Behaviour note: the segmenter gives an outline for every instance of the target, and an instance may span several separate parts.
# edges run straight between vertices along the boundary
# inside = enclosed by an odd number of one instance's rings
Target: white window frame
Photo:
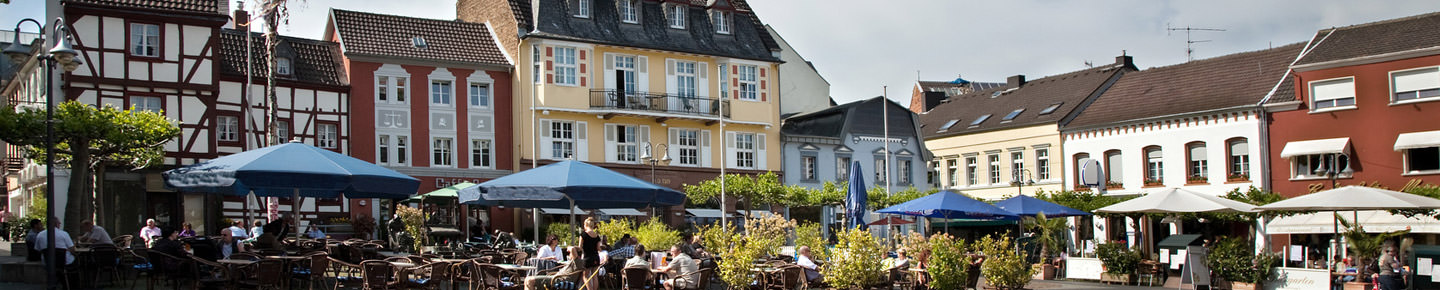
[[[801,158],[801,179],[805,181],[814,181],[818,179],[818,156],[812,155],[803,155]]]
[[[696,97],[698,93],[697,88],[698,74],[696,70],[698,66],[697,62],[690,61],[676,60],[674,63],[674,72],[676,87],[676,94],[681,97],[688,98]]]
[[[454,137],[444,136],[431,137],[431,167],[454,167],[455,151]]]
[[[634,95],[637,91],[639,89],[637,76],[639,75],[636,65],[637,56],[633,55],[614,54],[612,61],[612,65],[615,70],[619,70],[623,74],[619,75],[624,78],[624,90],[627,95]]]
[[[1048,148],[1039,148],[1035,149],[1034,148],[1036,161],[1036,174],[1035,178],[1038,180],[1049,180],[1051,177],[1051,167]]]
[[[1412,154],[1417,150],[1440,150],[1440,148],[1434,147],[1424,147],[1420,148],[1403,149],[1403,165],[1404,173],[1401,175],[1416,175],[1435,174],[1440,173],[1440,168],[1434,169],[1419,170],[1411,168]],[[1435,162],[1440,162],[1440,160],[1435,160]]]
[[[1247,177],[1247,181],[1251,173],[1251,163],[1248,145],[1248,139],[1238,139],[1236,140],[1231,140],[1226,142],[1227,150],[1226,168],[1227,180],[1232,176],[1236,176],[1242,174]],[[1245,154],[1237,154],[1233,148],[1236,144],[1243,144],[1246,148]]]
[[[759,95],[758,66],[741,64],[736,66],[736,76],[739,84],[739,99],[751,101],[759,101]]]
[[[1355,77],[1341,77],[1329,79],[1312,81],[1307,84],[1309,95],[1311,112],[1320,112],[1340,110],[1353,109],[1357,107],[1357,96],[1355,92]],[[1338,85],[1343,83],[1349,83],[1350,91],[1348,96],[1332,97],[1327,97],[1323,100],[1316,94],[1318,86]],[[1324,108],[1320,105],[1328,103]]]
[[[1343,165],[1337,172],[1342,172],[1337,174],[1335,178],[1350,178],[1354,174],[1344,174],[1342,169],[1351,165],[1349,158],[1344,155],[1330,153],[1322,154],[1300,155],[1291,157],[1289,161],[1291,169],[1290,180],[1299,180],[1322,179],[1328,178],[1323,174],[1318,174],[1314,173],[1317,164],[1322,164],[1326,166],[1331,166],[1331,158],[1343,158],[1344,162],[1334,162],[1338,165]],[[1302,163],[1307,164],[1304,170],[1299,169]]]
[[[615,162],[630,163],[640,163],[639,155],[641,140],[641,126],[622,124],[606,124],[612,127],[614,132],[613,141],[615,148],[613,148],[615,156],[611,156]],[[657,152],[652,152],[652,156],[659,156]],[[612,138],[608,135],[607,138]]]
[[[948,182],[947,183],[948,187],[956,187],[958,184],[959,175],[958,160],[956,159],[950,159],[946,161]]]
[[[1187,144],[1186,149],[1187,163],[1186,161],[1187,171],[1187,183],[1189,183],[1191,178],[1202,178],[1208,180],[1209,173],[1208,154],[1209,156],[1208,144],[1201,142],[1194,142],[1196,143]],[[1205,151],[1205,156],[1195,156],[1199,154],[1195,154],[1196,149]]]
[[[735,159],[734,165],[738,168],[756,169],[757,161],[757,134],[753,133],[737,133],[733,134],[734,138],[734,147],[735,151],[731,158]]]
[[[730,18],[727,12],[723,11],[716,10],[711,12],[711,19],[714,26],[716,30],[715,32],[721,34],[731,34],[730,30],[729,23],[728,19]]]
[[[1024,150],[1016,150],[1011,152],[1010,151],[1011,165],[1012,181],[1019,182],[1025,182],[1025,176],[1023,176],[1025,168]]]
[[[409,79],[409,75],[402,75],[382,74],[376,73],[376,97],[377,103],[388,104],[407,104],[409,91],[407,87]]]
[[[219,115],[217,116],[216,135],[216,139],[219,141],[230,142],[239,141],[239,118],[235,116]]]
[[[408,165],[410,151],[408,150],[410,145],[409,136],[404,134],[396,134],[383,132],[376,135],[377,147],[376,163],[380,165],[395,166],[404,166]]]
[[[129,97],[130,99],[131,109],[137,111],[143,110],[163,114],[164,112],[164,106],[163,97],[157,96],[137,95],[133,95]]]
[[[1440,83],[1440,67],[1434,66],[1428,67],[1416,68],[1389,72],[1389,77],[1391,92],[1391,100],[1392,104],[1399,104],[1440,100],[1440,87],[1432,83],[1430,87],[1410,89],[1404,91],[1400,91],[1400,85],[1396,78],[1399,75],[1432,73],[1436,83]],[[1399,95],[1408,93],[1415,95],[1412,98],[1401,100]]]
[[[897,180],[899,185],[908,185],[912,184],[913,170],[913,160],[909,158],[897,158],[897,168],[898,176]]]
[[[432,106],[451,107],[454,102],[454,81],[446,79],[432,79],[430,82],[430,102]]]
[[[874,167],[874,176],[873,178],[874,182],[874,186],[885,186],[887,179],[887,172],[889,169],[889,165],[882,151],[882,154],[878,154],[875,156],[873,165]]]
[[[279,75],[290,76],[293,72],[293,64],[291,59],[287,57],[277,57],[276,60],[276,74]]]
[[[332,149],[338,148],[338,125],[334,124],[316,124],[316,146],[321,148]]]
[[[531,53],[532,71],[532,83],[536,84],[540,84],[544,83],[542,71],[543,71],[543,62],[541,56],[541,49],[539,45],[532,45],[531,47],[532,55]]]
[[[701,130],[683,129],[676,129],[672,131],[676,136],[677,143],[669,145],[675,147],[677,154],[675,157],[676,164],[686,166],[700,166],[702,161],[702,147],[700,143],[700,138]]]
[[[161,41],[160,25],[148,23],[130,23],[130,46],[129,53],[134,56],[147,57],[160,57]]]
[[[1142,186],[1153,181],[1163,184],[1165,182],[1164,165],[1164,149],[1159,147],[1147,147],[1142,152],[1143,156],[1145,159],[1145,173],[1144,180],[1142,180]],[[1152,154],[1152,152],[1156,152],[1158,154]]]
[[[279,142],[282,143],[288,142],[292,137],[292,128],[289,121],[283,120],[276,120],[276,136],[280,139]]]
[[[1001,167],[1000,154],[998,153],[988,153],[987,156],[988,166],[987,175],[989,184],[1000,184],[1001,180],[1000,176],[1001,172],[1000,165]]]
[[[589,18],[591,13],[591,0],[576,0],[577,3],[575,17],[584,18]]]
[[[471,107],[489,109],[492,105],[493,99],[492,84],[481,82],[470,82],[467,88],[468,99]]]
[[[665,13],[667,20],[668,27],[676,29],[685,29],[685,19],[688,8],[684,5],[670,3],[665,5]]]
[[[582,130],[585,128],[578,128],[578,123],[573,121],[563,120],[552,120],[550,128],[545,128],[545,130],[550,130],[551,142],[548,147],[551,152],[550,155],[554,159],[561,159],[578,158],[577,137],[578,132],[575,130]]]
[[[471,138],[470,147],[471,155],[470,162],[471,160],[470,168],[485,168],[487,169],[494,168],[495,160],[494,141],[490,138]]]
[[[847,181],[849,177],[849,172],[852,161],[852,155],[844,154],[846,155],[837,154],[836,159],[836,181]]]
[[[973,186],[979,184],[978,173],[978,156],[965,156],[966,168],[966,176],[967,186]]]
[[[620,0],[618,4],[618,10],[622,23],[639,24],[639,14],[636,0]]]
[[[558,85],[571,86],[578,86],[578,66],[577,57],[578,49],[574,47],[562,46],[553,46],[554,59],[553,62],[554,83]]]

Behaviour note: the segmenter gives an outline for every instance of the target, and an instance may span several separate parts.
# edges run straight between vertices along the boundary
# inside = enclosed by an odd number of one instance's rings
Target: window
[[[130,28],[131,55],[146,57],[159,57],[160,39],[160,26],[155,24],[131,23]]]
[[[532,45],[531,49],[532,53],[531,57],[532,69],[532,83],[539,84],[543,83],[541,75],[542,69],[542,65],[540,49],[539,45]]]
[[[401,103],[405,102],[406,96],[406,86],[408,78],[404,77],[386,76],[377,76],[376,81],[376,93],[378,101],[384,103]]]
[[[1036,162],[1036,179],[1041,180],[1050,180],[1050,166],[1048,154],[1048,149],[1042,148],[1035,150]]]
[[[277,57],[276,60],[276,69],[275,74],[287,76],[292,74],[292,66],[291,59],[287,57]]]
[[[649,140],[640,140],[648,136],[641,136],[649,134],[642,134],[643,127],[631,125],[619,125],[607,124],[606,133],[607,142],[612,146],[613,154],[612,161],[633,163],[638,161],[639,144]],[[658,157],[657,152],[652,152],[651,154]]]
[[[728,20],[728,14],[723,11],[712,11],[712,22],[715,28],[717,33],[724,34],[730,34],[730,30]]]
[[[493,166],[492,161],[492,151],[493,153],[492,141],[487,139],[471,139],[471,167],[476,168],[490,168]]]
[[[1023,109],[1018,109],[1011,112],[1002,118],[1002,122],[1012,121],[1026,109],[1021,108]]]
[[[550,145],[552,158],[561,159],[568,159],[575,155],[575,123],[564,121],[552,121],[549,129],[552,140]]]
[[[623,91],[629,94],[635,93],[637,89],[637,84],[635,60],[635,56],[627,55],[615,55],[612,64],[614,68],[619,71],[619,75],[623,80]]]
[[[479,83],[470,83],[468,90],[471,107],[479,107],[483,108],[490,107],[491,100],[490,95],[489,84]]]
[[[1420,69],[1400,72],[1395,72],[1391,74],[1391,83],[1393,91],[1393,102],[1397,102],[1440,97],[1440,68],[1434,67]]]
[[[130,96],[131,110],[138,111],[149,111],[157,113],[163,113],[163,109],[162,98],[157,96]]]
[[[882,154],[874,160],[874,186],[881,186],[887,182],[888,164],[885,158]]]
[[[407,164],[409,155],[408,154],[408,136],[396,136],[395,151],[395,165],[402,165]]]
[[[736,65],[736,72],[739,84],[739,97],[743,100],[758,100],[759,89],[757,75],[757,67],[750,65]]]
[[[1074,169],[1072,179],[1074,182],[1074,188],[1079,189],[1085,189],[1089,187],[1081,183],[1081,167],[1082,161],[1090,158],[1089,153],[1078,153],[1073,155],[1071,164]],[[1106,170],[1110,169],[1108,165],[1104,166]]]
[[[738,168],[755,168],[756,158],[756,134],[736,133],[734,141],[736,151],[735,152],[735,163]]]
[[[946,161],[947,169],[948,187],[954,187],[958,185],[958,172],[957,163],[958,163],[956,159],[951,159]]]
[[[897,161],[897,170],[899,174],[897,181],[902,185],[908,185],[912,183],[913,169],[913,161],[909,159],[903,159],[903,158]]]
[[[801,156],[802,171],[801,176],[802,180],[816,180],[816,172],[817,166],[816,161],[817,157],[813,156]]]
[[[1348,177],[1351,175],[1340,173],[1349,167],[1348,157],[1344,155],[1329,153],[1331,154],[1324,154],[1302,155],[1292,157],[1292,178],[1298,179],[1313,178],[1323,178],[1327,177],[1327,173],[1332,174],[1336,174],[1340,177]],[[1340,170],[1331,170],[1337,168]]]
[[[416,48],[423,49],[428,48],[428,45],[424,38],[420,36],[414,36],[412,39],[412,46]]]
[[[998,153],[994,154],[990,154],[987,156],[988,162],[988,180],[989,184],[999,184],[1001,179],[1000,180],[1001,171],[1000,167],[1001,161]]]
[[[978,184],[978,158],[974,156],[965,157],[966,167],[967,184],[972,186]]]
[[[1144,183],[1147,186],[1163,185],[1164,170],[1163,153],[1159,147],[1153,146],[1147,148],[1144,150],[1145,162],[1145,167],[1146,173]]]
[[[1012,151],[1010,154],[1012,165],[1011,170],[1012,182],[1024,182],[1026,179],[1025,173],[1024,156],[1023,151]]]
[[[557,47],[553,48],[554,54],[554,83],[564,85],[577,85],[577,74],[576,49],[572,47]]]
[[[231,142],[238,141],[239,139],[238,131],[239,127],[239,118],[234,116],[217,116],[216,136],[217,140]]]
[[[670,28],[683,29],[685,28],[685,21],[686,7],[678,4],[666,4],[665,11],[668,22]]]
[[[638,16],[638,10],[636,6],[636,0],[619,0],[618,3],[618,8],[621,18],[622,22],[635,24],[639,23]]]
[[[1062,101],[1062,103],[1058,103],[1052,104],[1043,109],[1039,114],[1040,115],[1047,115],[1052,113],[1058,109],[1063,103]]]
[[[291,139],[291,127],[289,121],[280,120],[275,121],[276,125],[276,135],[279,140],[279,142],[284,143]]]
[[[1227,180],[1234,181],[1249,180],[1250,168],[1250,157],[1248,151],[1248,141],[1244,138],[1228,141],[1228,166]]]
[[[1355,106],[1354,78],[1345,78],[1340,79],[1311,82],[1310,87],[1311,97],[1313,101],[1312,110],[1321,110],[1330,108],[1351,107]]]
[[[389,151],[393,148],[391,145],[392,136],[382,134],[377,136],[377,152],[376,163],[382,165],[388,165],[391,160],[390,156],[393,154]]]
[[[719,90],[722,97],[721,99],[727,99],[732,96],[730,96],[730,85],[729,81],[730,72],[729,65],[722,63],[718,63],[719,71],[719,76],[718,81],[720,90]]]
[[[968,125],[971,126],[977,126],[987,120],[991,116],[989,113],[978,118]]]
[[[577,5],[576,10],[575,16],[582,18],[588,18],[590,15],[590,0],[576,0]]]
[[[849,176],[849,170],[851,166],[851,160],[852,162],[851,156],[845,155],[843,156],[837,156],[836,161],[836,171],[837,175],[836,180],[840,181],[844,181],[848,180]]]
[[[452,104],[452,85],[451,81],[446,81],[440,80],[440,81],[431,81],[431,97],[432,105],[441,105],[448,106]]]
[[[675,61],[675,69],[674,73],[676,80],[676,93],[682,97],[696,97],[696,63],[687,61]]]
[[[942,132],[948,130],[960,121],[959,119],[951,119],[942,125],[938,130],[938,132]]]
[[[1203,183],[1208,182],[1208,167],[1207,148],[1204,142],[1195,142],[1187,145],[1187,153],[1188,157],[1187,168],[1187,183]]]
[[[679,165],[697,166],[701,165],[700,158],[701,151],[700,142],[700,130],[672,129],[673,134],[674,144],[670,145],[676,148]]]
[[[1106,188],[1123,188],[1123,172],[1124,165],[1122,153],[1118,150],[1111,150],[1104,153],[1105,160],[1103,160],[1104,164],[1103,168],[1106,175]]]
[[[316,131],[317,129],[316,137],[317,143],[317,147],[332,149],[337,148],[338,140],[338,126],[334,124],[317,124]]]
[[[376,76],[376,96],[378,101],[383,102],[388,101],[389,97],[389,91],[391,87],[389,84],[390,77],[384,76]]]
[[[1404,151],[1405,165],[1405,173],[1434,173],[1440,170],[1440,147],[1426,147],[1420,148],[1407,149]]]
[[[438,138],[433,138],[433,145],[432,149],[433,155],[433,165],[438,166],[453,166],[453,158],[452,154],[453,150],[453,138],[436,137]]]

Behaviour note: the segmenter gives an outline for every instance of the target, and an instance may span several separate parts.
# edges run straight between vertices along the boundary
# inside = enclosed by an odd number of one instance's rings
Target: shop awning
[[[563,208],[540,208],[542,214],[553,215],[567,215],[571,214],[571,211]],[[576,207],[574,209],[574,213],[579,214],[586,214],[588,211]]]
[[[1281,153],[1281,158],[1288,158],[1305,155],[1343,153],[1348,149],[1350,145],[1348,136],[1344,138],[1338,138],[1287,142]]]
[[[1429,217],[1419,216],[1412,218],[1391,214],[1386,211],[1360,211],[1356,212],[1340,211],[1339,213],[1344,219],[1353,220],[1358,218],[1359,224],[1369,233],[1379,233],[1403,230],[1409,227],[1413,233],[1423,233],[1440,234],[1440,221]],[[1268,224],[1266,232],[1270,234],[1330,234],[1336,231],[1334,216],[1335,212],[1328,211],[1277,218]],[[1339,231],[1345,231],[1341,225]]]
[[[1428,131],[1424,132],[1405,133],[1398,135],[1394,145],[1394,150],[1399,151],[1407,149],[1412,149],[1430,147],[1440,147],[1440,131]]]
[[[685,209],[691,215],[698,218],[721,218],[722,216],[720,209]]]
[[[635,209],[625,208],[619,208],[617,209],[599,209],[600,214],[604,215],[613,216],[645,216],[649,214]]]

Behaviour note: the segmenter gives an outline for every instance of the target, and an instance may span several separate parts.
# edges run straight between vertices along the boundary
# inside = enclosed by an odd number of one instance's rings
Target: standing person
[[[0,234],[0,239],[3,239],[10,242],[9,227],[8,223],[14,218],[12,214],[8,209],[8,205],[0,208]]]
[[[38,234],[43,231],[41,219],[31,219],[28,224],[29,228],[25,236],[25,242],[30,245],[37,245],[36,240]],[[29,247],[27,257],[27,261],[41,261],[41,253],[34,247]]]
[[[51,217],[51,227],[36,234],[34,249],[43,253],[46,249],[50,249],[48,242],[49,235],[49,231],[53,230],[55,236],[54,249],[64,250],[64,266],[72,265],[75,261],[75,257],[73,253],[75,245],[69,234],[60,228],[61,223],[58,218]],[[49,258],[44,261],[50,264]]]
[[[580,236],[580,243],[582,251],[582,257],[585,274],[584,280],[586,289],[598,289],[598,279],[595,278],[595,272],[602,263],[602,258],[599,251],[600,236],[595,230],[597,227],[597,223],[593,216],[584,220],[583,226],[583,230]]]
[[[1382,252],[1378,261],[1379,267],[1378,280],[1381,290],[1400,290],[1400,277],[1402,266],[1397,257],[1394,242],[1387,241],[1382,248]]]
[[[389,232],[390,240],[390,244],[398,247],[400,244],[400,239],[399,237],[401,233],[405,232],[405,224],[398,213],[395,213],[392,217],[387,224],[387,228]]]
[[[151,247],[156,238],[160,237],[163,234],[161,230],[157,225],[156,219],[146,219],[146,226],[139,231],[139,235],[142,239],[147,247]]]
[[[976,288],[982,271],[981,267],[987,258],[982,252],[970,252],[969,257],[971,262],[967,269],[968,273],[968,277],[967,284],[969,288]],[[928,259],[928,252],[927,257]]]
[[[114,244],[113,240],[106,230],[102,227],[94,225],[91,220],[83,220],[80,229],[86,231],[83,235],[79,237],[80,243],[91,244]]]
[[[188,222],[182,224],[182,229],[178,233],[178,237],[182,238],[191,237],[195,237],[196,234],[192,227],[192,224]]]

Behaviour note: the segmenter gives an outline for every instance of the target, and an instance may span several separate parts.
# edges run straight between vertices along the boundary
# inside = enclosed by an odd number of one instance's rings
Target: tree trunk
[[[93,211],[91,219],[95,225],[104,225],[101,227],[106,227],[113,228],[113,225],[102,222],[102,217],[109,217],[110,215],[106,213],[107,209],[106,205],[108,200],[103,188],[103,184],[105,179],[105,174],[108,167],[105,162],[99,162],[93,170],[94,180],[92,184],[94,192],[92,205]]]
[[[72,140],[71,144],[81,144],[72,146],[71,150],[72,154],[70,165],[71,175],[69,181],[70,186],[67,193],[66,211],[63,224],[71,232],[77,232],[79,222],[91,216],[93,212],[91,206],[93,190],[91,188],[91,169],[89,165],[91,159],[88,139]]]

